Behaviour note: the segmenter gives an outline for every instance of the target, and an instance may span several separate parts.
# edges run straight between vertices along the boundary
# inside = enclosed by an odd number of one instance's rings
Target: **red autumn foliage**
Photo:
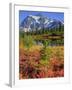
[[[35,53],[32,52],[28,54],[28,52],[21,50],[20,51],[19,66],[19,71],[20,79],[33,78],[42,78],[57,77],[63,77],[64,75],[64,61],[62,60],[58,60],[58,58],[56,57],[52,57],[49,61],[49,66],[48,67],[44,65],[41,65],[40,62],[40,52],[36,51],[36,53],[34,52]]]

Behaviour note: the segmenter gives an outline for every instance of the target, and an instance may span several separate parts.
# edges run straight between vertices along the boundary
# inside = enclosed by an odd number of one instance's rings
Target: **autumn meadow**
[[[57,13],[52,12],[54,13],[49,13],[47,14],[47,11],[46,13],[42,12],[32,12],[32,14],[29,14],[30,10],[29,12],[27,11],[28,12],[24,11],[21,11],[20,14],[20,16],[22,12],[22,18],[23,16],[23,12],[25,16],[25,13],[27,13],[26,17],[24,17],[24,18],[20,24],[19,29],[19,79],[29,79],[33,78],[31,79],[42,78],[51,78],[64,77],[64,23],[60,20],[59,20],[56,18],[52,18],[48,16],[46,16],[50,14],[53,16]],[[56,17],[60,16],[62,16],[58,13]]]

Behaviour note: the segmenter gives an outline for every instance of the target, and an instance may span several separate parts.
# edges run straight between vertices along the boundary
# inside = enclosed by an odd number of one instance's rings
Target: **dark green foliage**
[[[43,29],[39,30],[36,28],[36,30],[34,32],[33,30],[29,32],[24,32],[25,34],[30,35],[41,35],[45,34],[50,35],[63,35],[64,33],[64,26],[59,26],[59,27],[51,29],[47,29],[49,28],[45,29],[43,26]]]

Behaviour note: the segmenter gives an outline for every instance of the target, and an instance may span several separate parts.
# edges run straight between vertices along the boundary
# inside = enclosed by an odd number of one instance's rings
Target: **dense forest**
[[[23,34],[30,35],[42,35],[55,36],[63,36],[64,34],[64,26],[59,26],[59,28],[56,28],[56,27],[52,29],[44,29],[44,28],[40,30],[38,30],[38,29],[25,32],[22,30],[20,30],[20,35],[23,36],[25,35]]]

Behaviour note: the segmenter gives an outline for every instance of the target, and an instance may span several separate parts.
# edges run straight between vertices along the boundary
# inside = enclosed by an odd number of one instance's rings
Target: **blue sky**
[[[64,22],[64,13],[62,12],[46,12],[34,11],[28,11],[20,10],[19,13],[19,23],[20,25],[22,21],[29,15],[33,15],[42,14],[42,15],[50,18],[59,20]]]

